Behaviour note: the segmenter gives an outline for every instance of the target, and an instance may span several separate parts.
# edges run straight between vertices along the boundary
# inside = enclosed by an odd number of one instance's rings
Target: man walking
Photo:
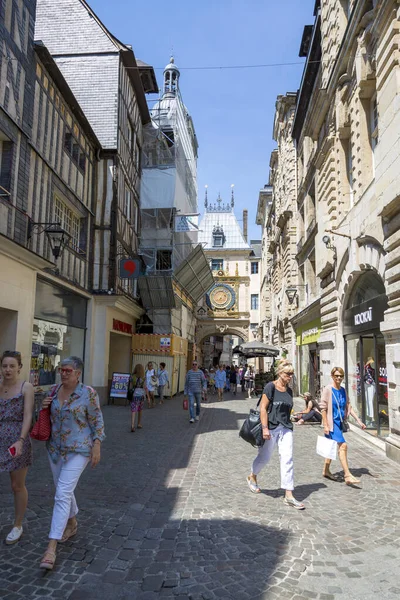
[[[207,382],[203,372],[199,370],[197,361],[193,361],[192,365],[192,369],[188,371],[185,379],[184,396],[189,398],[190,423],[194,423],[195,420],[199,422],[200,410],[200,406],[202,395],[207,391]],[[194,406],[196,400],[196,414]]]
[[[158,371],[158,378],[159,386],[158,384],[159,403],[162,404],[164,403],[164,390],[166,385],[167,385],[169,390],[169,375],[167,370],[166,369],[166,364],[163,362],[160,363],[160,368]]]

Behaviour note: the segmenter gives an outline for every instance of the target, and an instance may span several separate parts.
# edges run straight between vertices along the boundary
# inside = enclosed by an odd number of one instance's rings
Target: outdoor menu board
[[[113,372],[110,393],[110,398],[120,398],[125,399],[127,398],[130,378],[130,373],[119,373]]]

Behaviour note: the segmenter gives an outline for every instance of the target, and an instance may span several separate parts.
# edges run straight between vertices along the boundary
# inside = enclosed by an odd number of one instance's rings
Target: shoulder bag
[[[253,409],[251,409],[249,414],[243,423],[241,428],[239,432],[239,436],[245,441],[249,443],[254,447],[259,447],[263,446],[265,441],[263,437],[262,430],[262,425],[260,417],[260,411]],[[270,403],[269,406],[269,411],[270,411],[274,396],[275,386],[273,385],[272,391],[271,398],[269,398]],[[262,395],[258,401],[257,406],[258,407],[261,401]]]

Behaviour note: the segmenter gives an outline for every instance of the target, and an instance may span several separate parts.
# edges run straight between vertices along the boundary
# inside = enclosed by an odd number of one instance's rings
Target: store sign
[[[372,299],[362,303],[345,311],[344,316],[344,334],[346,335],[380,328],[380,324],[384,319],[384,311],[388,308],[387,297],[384,293]]]
[[[126,399],[128,394],[130,375],[129,373],[113,373],[112,378],[110,393],[110,398],[121,398]]]
[[[113,330],[116,331],[132,335],[133,333],[133,325],[116,319],[113,319]]]
[[[198,215],[180,215],[175,217],[175,232],[187,232],[198,231]]]
[[[296,343],[298,346],[303,345],[308,345],[317,342],[320,336],[321,327],[321,323],[320,319],[316,319],[296,329]]]
[[[160,348],[164,350],[169,350],[171,347],[171,338],[169,337],[161,337],[160,340]]]

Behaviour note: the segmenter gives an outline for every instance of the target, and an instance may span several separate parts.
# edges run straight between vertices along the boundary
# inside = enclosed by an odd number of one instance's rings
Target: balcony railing
[[[307,229],[306,234],[306,238],[308,239],[311,235],[316,226],[316,221],[315,216],[311,221]]]
[[[304,245],[304,236],[302,236],[297,244],[297,253],[300,253]]]

